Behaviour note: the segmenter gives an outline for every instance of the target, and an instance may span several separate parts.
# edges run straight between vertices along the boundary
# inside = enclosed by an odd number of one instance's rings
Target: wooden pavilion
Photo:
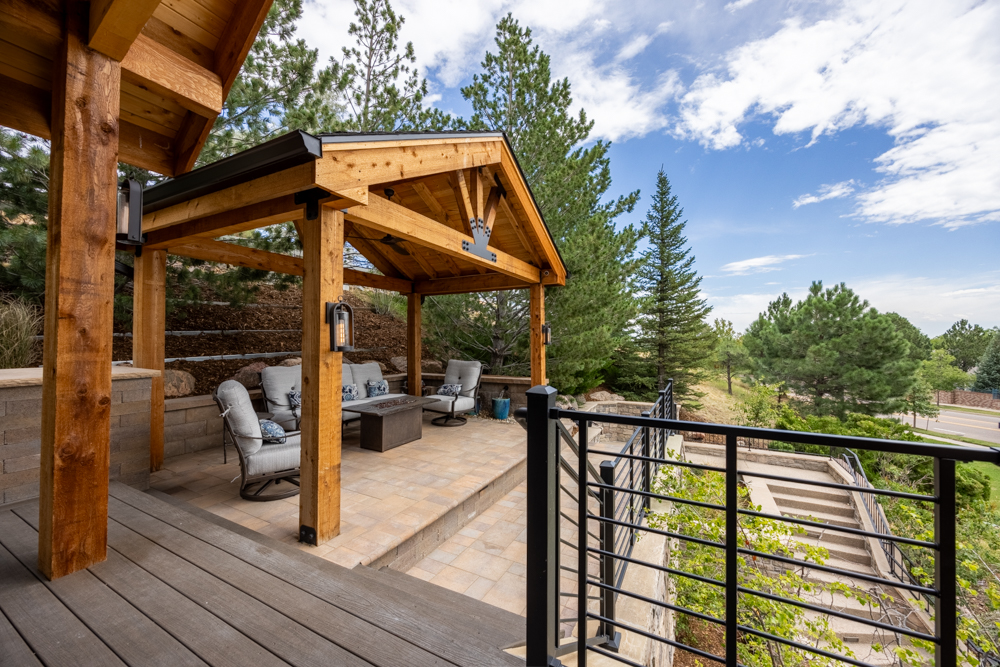
[[[419,391],[421,295],[519,288],[530,288],[532,301],[532,378],[538,384],[545,380],[542,337],[544,285],[562,285],[567,274],[504,136],[490,133],[381,136],[310,136],[299,132],[191,173],[195,161],[272,3],[265,0],[0,0],[0,125],[51,140],[38,557],[40,571],[52,580],[105,560],[107,551],[112,306],[119,160],[175,178],[147,192],[143,220],[147,243],[136,257],[134,365],[162,370],[166,254],[172,253],[304,276],[302,523],[315,528],[319,542],[338,533],[341,354],[330,352],[323,305],[339,300],[344,282],[393,290],[409,295],[409,386]],[[217,241],[221,235],[287,221],[298,224],[304,251],[301,258],[271,254]],[[153,384],[151,466],[162,462],[162,379]],[[383,275],[345,270],[341,263],[345,240],[361,252]]]

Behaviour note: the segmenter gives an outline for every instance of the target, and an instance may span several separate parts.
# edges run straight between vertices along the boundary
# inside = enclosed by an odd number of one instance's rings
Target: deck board
[[[0,508],[0,664],[121,665],[239,666],[328,665],[395,667],[402,664],[418,667],[513,667],[524,662],[499,650],[519,633],[515,625],[491,623],[494,616],[487,608],[455,608],[437,591],[404,585],[378,573],[357,573],[283,545],[277,549],[151,496],[113,483],[109,505],[109,550],[107,561],[50,583],[36,571],[38,501]]]
[[[49,582],[36,571],[38,537],[36,532],[14,513],[0,513],[0,531],[4,536],[4,546],[69,609],[96,634],[126,663],[148,665],[152,667],[205,667],[205,663],[125,600],[86,570]]]
[[[499,650],[497,644],[484,639],[485,629],[473,624],[457,628],[447,613],[415,597],[383,583],[368,581],[345,569],[339,577],[331,577],[315,569],[292,562],[279,552],[196,517],[191,514],[121,484],[111,484],[112,502],[121,501],[139,510],[155,515],[163,521],[250,564],[316,596],[360,618],[364,618],[394,635],[457,665],[474,665],[478,667],[523,667],[523,661]]]

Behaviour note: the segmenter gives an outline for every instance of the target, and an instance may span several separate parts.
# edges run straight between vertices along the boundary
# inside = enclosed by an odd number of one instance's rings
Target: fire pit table
[[[356,406],[345,404],[345,409],[361,414],[361,448],[382,452],[422,438],[422,406],[435,403],[437,399],[410,396],[370,402]]]

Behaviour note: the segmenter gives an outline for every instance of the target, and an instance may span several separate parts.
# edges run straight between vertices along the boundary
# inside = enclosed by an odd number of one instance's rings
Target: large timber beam
[[[407,389],[410,396],[422,396],[422,308],[421,295],[417,293],[410,293],[407,299],[407,331],[406,335],[407,353]]]
[[[455,294],[530,288],[531,284],[504,274],[494,273],[489,273],[484,275],[466,275],[428,280],[417,281],[413,283],[413,291],[425,295],[434,295]]]
[[[416,212],[379,197],[372,197],[367,206],[350,207],[345,216],[350,221],[381,232],[390,234],[437,252],[447,254],[480,267],[506,274],[529,283],[539,283],[541,277],[538,268],[499,250],[491,249],[496,255],[496,263],[465,250],[462,243],[475,244],[472,237],[452,229]]]
[[[62,42],[53,67],[53,101],[50,166],[42,400],[38,569],[51,580],[81,570],[106,559],[110,440],[112,333],[120,75],[120,63],[87,47],[87,3],[68,3]]]
[[[300,503],[300,540],[315,545],[322,544],[340,533],[341,463],[341,409],[343,352],[330,352],[330,326],[325,317],[327,302],[338,302],[342,295],[344,220],[342,212],[321,206],[320,218],[301,222],[304,262],[302,336],[302,391]]]
[[[162,374],[164,370],[166,315],[166,252],[161,250],[148,250],[135,258],[133,288],[133,318],[132,359],[135,367],[160,371],[161,376],[152,378],[150,405],[150,470],[155,472],[162,467],[164,456],[164,388]]]
[[[89,47],[98,51],[118,61],[123,60],[144,26],[160,3],[160,0],[91,0],[89,19]]]
[[[162,228],[147,233],[145,249],[160,249],[182,244],[190,240],[212,239],[217,237],[286,222],[293,222],[300,219],[303,215],[302,207],[294,202],[294,195],[285,195],[273,199],[245,206]]]
[[[544,285],[532,285],[529,291],[530,329],[530,368],[531,386],[547,385],[546,360],[546,352],[542,328],[545,323]]]
[[[483,141],[470,141],[463,143],[409,146],[381,146],[377,144],[366,147],[339,150],[326,153],[316,164],[316,185],[331,191],[346,191],[353,188],[428,176],[460,169],[469,169],[481,166],[499,164],[501,157],[502,139],[492,139]]]
[[[171,247],[166,251],[171,254],[255,269],[300,276],[304,274],[303,259],[291,256],[209,239],[202,239]],[[412,283],[407,280],[345,268],[343,270],[345,284],[375,288],[407,294],[412,291]]]
[[[184,108],[206,118],[213,119],[221,112],[224,99],[221,79],[216,73],[206,69],[146,36],[139,34],[122,61],[123,80],[175,101]]]

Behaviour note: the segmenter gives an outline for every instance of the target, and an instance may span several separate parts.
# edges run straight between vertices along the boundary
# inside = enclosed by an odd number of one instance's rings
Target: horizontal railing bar
[[[561,645],[554,650],[552,657],[560,657],[577,651],[578,643],[575,639],[574,641]],[[605,644],[610,640],[606,635],[596,635],[598,636],[586,638],[586,647],[591,648]]]
[[[806,652],[818,655],[850,664],[856,667],[876,667],[875,665],[817,648],[752,628],[743,625],[739,625],[737,630],[766,639],[790,646]]]
[[[613,591],[619,594],[634,598],[644,602],[680,613],[698,618],[702,620],[720,625],[725,625],[725,621],[709,615],[680,606],[669,603],[656,600],[647,596],[606,584],[594,579],[588,577],[588,584],[596,586],[601,589]]]
[[[722,505],[670,496],[634,489],[624,488],[597,482],[587,482],[588,486],[598,488],[616,490],[659,500],[675,502],[716,510],[725,511],[726,507]]]
[[[601,621],[619,628],[662,642],[666,644],[724,664],[727,663],[725,659],[678,642],[668,639],[633,626],[616,620],[607,618],[599,614],[588,611],[587,617],[592,619]]]
[[[803,566],[833,574],[841,574],[849,577],[921,593],[937,596],[939,591],[931,588],[906,583],[833,567],[787,557],[742,548],[738,548],[738,553],[777,561],[798,566]]]
[[[618,455],[619,457],[655,463],[662,465],[674,465],[696,469],[724,473],[725,468],[670,459],[666,459],[632,454],[626,454],[622,453]],[[612,453],[600,450],[588,449],[589,453],[596,454],[610,454]]]
[[[620,655],[620,654],[607,651],[597,646],[592,647],[588,646],[588,650],[607,657],[615,661],[629,666],[630,667],[647,667],[647,666],[633,661]]]
[[[576,550],[580,547],[562,538],[560,538],[560,542],[573,549]],[[592,554],[588,554],[596,560],[600,559]]]
[[[721,543],[685,535],[662,530],[646,526],[624,522],[609,518],[596,516],[592,518],[597,521],[610,523],[673,538],[696,543],[717,548],[723,548],[726,546]]]
[[[560,565],[559,569],[567,571],[578,575],[578,570],[569,567],[564,565]]]
[[[664,566],[633,558],[619,554],[613,553],[593,547],[588,547],[588,551],[631,563],[652,568],[664,572],[696,580],[704,583],[721,587],[725,587],[725,582]]]
[[[579,525],[576,520],[573,519],[563,512],[561,510],[559,514],[573,525],[579,527]],[[597,534],[591,533],[588,529],[587,533],[589,536],[599,541],[601,539]],[[590,514],[591,517],[597,518],[596,515]]]
[[[776,475],[749,471],[740,469],[740,474],[745,477],[754,477],[795,483],[799,484],[852,491],[916,500],[932,502],[938,502],[938,497],[932,496],[894,491],[855,485],[816,481],[807,481]]]
[[[589,412],[552,408],[549,413],[550,418],[618,424],[633,426],[645,426],[693,432],[736,436],[824,446],[867,449],[892,453],[909,454],[967,462],[974,461],[985,461],[1000,465],[1000,449],[993,448],[910,442],[781,430],[644,417]]]
[[[752,595],[780,603],[787,604],[823,614],[828,614],[832,616],[853,621],[887,631],[906,635],[931,642],[939,643],[939,639],[935,636],[874,620],[860,617],[844,612],[801,601],[747,588],[739,585],[736,589],[741,593]]]
[[[820,528],[837,532],[841,532],[897,542],[938,550],[938,545],[928,542],[886,534],[813,521],[743,509],[738,509],[738,513],[743,515],[752,516]]]

